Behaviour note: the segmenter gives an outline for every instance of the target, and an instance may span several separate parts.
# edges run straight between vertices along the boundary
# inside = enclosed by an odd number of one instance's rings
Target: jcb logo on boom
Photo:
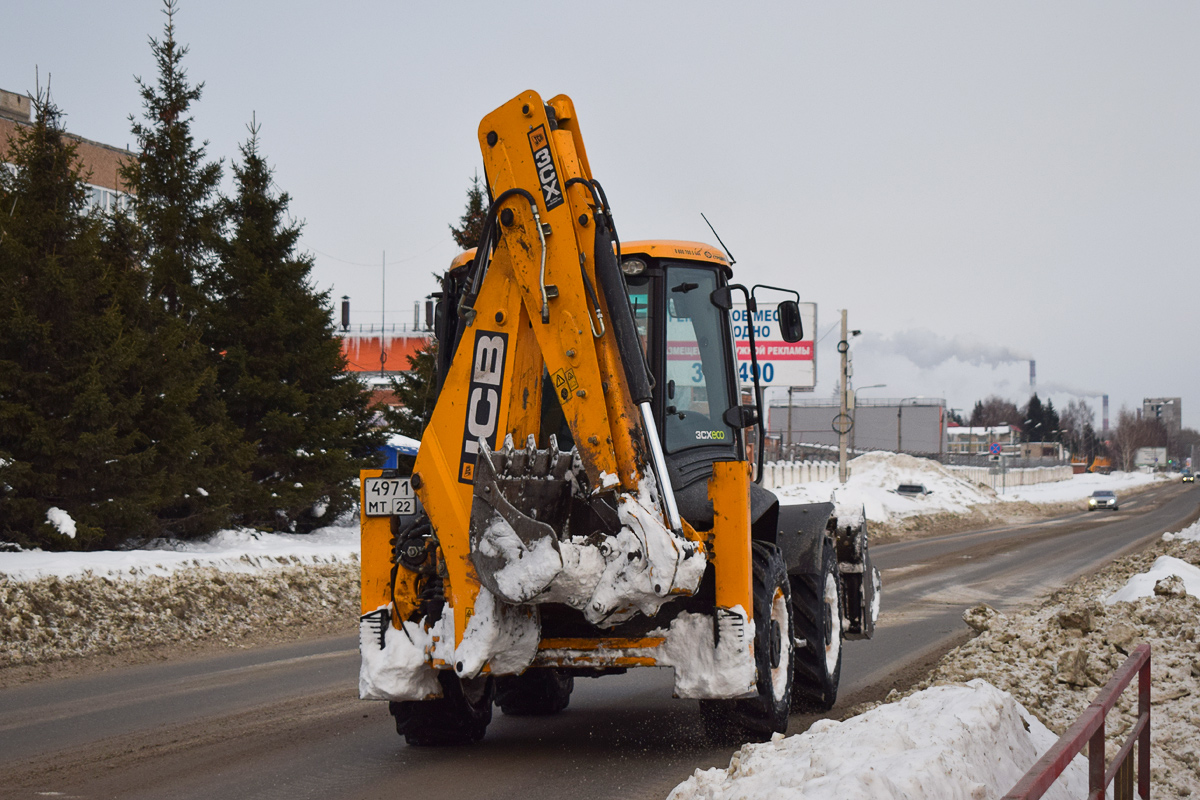
[[[564,200],[559,184],[559,180],[548,143],[548,138],[544,126],[540,126],[529,132],[529,139],[547,212],[562,204]]]
[[[479,450],[478,439],[483,438],[491,449],[495,448],[499,420],[500,388],[503,383],[507,338],[507,334],[478,331],[475,338],[463,439],[462,455],[459,478],[461,483],[472,483]]]

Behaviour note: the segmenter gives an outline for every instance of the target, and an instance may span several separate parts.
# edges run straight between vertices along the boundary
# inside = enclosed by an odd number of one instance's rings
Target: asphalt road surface
[[[726,765],[733,748],[704,745],[696,702],[671,699],[671,671],[646,669],[600,679],[578,679],[569,709],[550,718],[507,718],[497,710],[484,742],[472,747],[432,749],[407,747],[395,733],[385,704],[357,701],[357,638],[340,636],[195,660],[117,669],[90,676],[37,683],[0,690],[0,796],[114,798],[560,798],[661,798],[696,768]],[[883,615],[874,640],[846,643],[839,704],[831,716],[862,700],[882,697],[890,688],[910,686],[942,652],[968,636],[961,611],[981,601],[1003,608],[1025,603],[1197,517],[1200,495],[1195,488],[1174,483],[1124,502],[1120,512],[1078,513],[1049,521],[877,546],[872,553],[884,576]],[[803,732],[818,717],[796,715],[788,732]]]

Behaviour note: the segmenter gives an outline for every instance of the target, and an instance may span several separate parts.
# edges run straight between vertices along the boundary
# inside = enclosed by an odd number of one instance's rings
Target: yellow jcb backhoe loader
[[[751,479],[745,431],[761,430],[762,394],[756,382],[754,404],[741,404],[730,315],[737,294],[755,311],[755,291],[733,283],[729,259],[710,245],[671,241],[619,243],[604,191],[593,178],[572,101],[562,94],[546,102],[530,90],[485,116],[478,130],[491,202],[478,248],[459,257],[444,277],[436,311],[437,400],[412,471],[362,471],[362,592],[360,697],[388,701],[399,733],[416,745],[478,741],[490,722],[493,702],[508,714],[551,714],[566,708],[575,677],[597,677],[637,667],[673,667],[675,696],[699,699],[706,730],[718,739],[764,739],[786,727],[791,709],[828,709],[836,699],[844,638],[869,638],[877,615],[880,578],[870,562],[861,515],[840,528],[830,503],[786,507]],[[797,302],[779,303],[779,324],[790,342],[802,337]]]

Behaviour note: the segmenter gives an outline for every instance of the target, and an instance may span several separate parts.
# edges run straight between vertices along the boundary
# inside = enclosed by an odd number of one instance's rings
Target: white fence
[[[763,487],[771,489],[794,484],[830,480],[836,479],[838,475],[838,463],[829,461],[781,461],[764,463]]]
[[[988,467],[945,466],[955,475],[969,481],[999,490],[1002,486],[1014,487],[1069,480],[1074,472],[1069,465],[1051,467],[1020,468],[1007,470],[1005,475],[991,473]],[[839,463],[830,461],[780,461],[764,463],[763,487],[770,489],[802,483],[831,480],[837,480]]]
[[[1016,487],[1069,480],[1073,474],[1073,468],[1067,464],[1062,466],[1009,469],[1003,474],[993,473],[989,467],[973,467],[947,466],[955,475],[972,482],[999,490],[1003,487]]]

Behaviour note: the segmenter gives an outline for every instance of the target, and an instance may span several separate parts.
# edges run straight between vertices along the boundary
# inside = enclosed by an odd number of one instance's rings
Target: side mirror
[[[710,295],[710,302],[716,307],[726,311],[731,310],[733,306],[732,291],[727,285],[713,290]]]
[[[781,303],[778,308],[780,330],[785,341],[791,343],[799,342],[803,337],[803,326],[798,303],[792,299]]]
[[[759,422],[756,406],[743,405],[728,407],[723,415],[723,421],[735,430],[753,426]]]

